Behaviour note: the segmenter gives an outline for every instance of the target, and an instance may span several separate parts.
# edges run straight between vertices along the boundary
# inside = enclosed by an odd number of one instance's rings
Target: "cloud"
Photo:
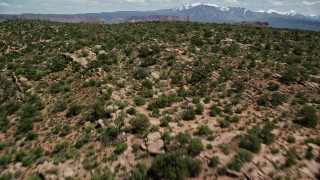
[[[281,2],[279,1],[278,1],[271,2],[272,5],[277,6],[281,6],[285,5]]]
[[[241,3],[237,0],[225,0],[225,2],[230,3]]]
[[[318,5],[316,4],[320,5],[320,1],[303,1],[302,4],[310,6],[313,5]]]
[[[145,3],[145,0],[126,0],[126,2],[133,3]]]
[[[9,4],[4,2],[0,2],[0,7],[9,7],[10,5]]]

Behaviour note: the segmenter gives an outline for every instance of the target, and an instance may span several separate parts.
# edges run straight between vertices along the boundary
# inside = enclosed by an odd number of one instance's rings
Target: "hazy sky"
[[[244,7],[254,11],[263,10],[268,10],[270,9],[280,11],[285,11],[294,10],[302,14],[311,15],[320,15],[320,0],[0,0],[0,14],[34,13],[64,13],[69,14],[76,13],[99,12],[105,12],[135,10],[143,11],[173,8],[186,3],[192,3],[196,2],[201,3],[213,3],[221,6]]]

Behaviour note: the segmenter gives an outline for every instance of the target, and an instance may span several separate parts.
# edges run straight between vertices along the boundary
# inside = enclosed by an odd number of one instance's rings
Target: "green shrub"
[[[32,119],[28,118],[29,119],[25,119],[19,122],[18,126],[17,124],[16,134],[24,134],[28,132],[33,130],[34,122]]]
[[[214,168],[218,165],[219,161],[219,157],[218,156],[214,156],[211,158],[210,159],[208,166],[212,168]]]
[[[131,115],[135,115],[136,113],[136,109],[133,107],[132,107],[128,109],[127,112],[127,113]]]
[[[287,101],[287,98],[282,94],[277,92],[272,94],[271,103],[273,106],[277,106],[282,104]]]
[[[278,83],[270,82],[268,85],[267,89],[270,91],[277,91],[279,89],[280,85]]]
[[[3,154],[0,158],[0,167],[5,167],[10,163],[11,159],[11,155],[7,153]]]
[[[219,169],[218,167],[217,173],[219,176],[223,176],[227,174],[227,168],[225,167],[220,167]]]
[[[202,114],[204,110],[204,106],[200,103],[197,103],[196,106],[195,112],[197,115],[201,115]]]
[[[0,112],[0,131],[4,133],[8,131],[6,130],[8,130],[10,126],[10,122],[7,118],[6,114],[1,114]]]
[[[67,62],[68,64],[67,60],[63,59],[59,57],[56,57],[52,59],[50,64],[49,67],[48,67],[51,72],[56,72],[61,71],[67,67]]]
[[[252,152],[259,152],[261,148],[261,142],[259,138],[256,134],[249,134],[242,136],[240,139],[239,145],[240,147],[248,150]]]
[[[205,125],[202,125],[198,127],[196,133],[194,134],[201,136],[207,136],[212,134],[213,132],[209,127]]]
[[[296,139],[292,136],[289,136],[287,140],[288,143],[295,143]]]
[[[142,106],[146,104],[146,100],[142,97],[138,96],[134,98],[134,101],[135,105],[140,106]]]
[[[296,152],[292,147],[287,153],[287,158],[285,164],[286,167],[290,167],[296,164]]]
[[[221,109],[216,105],[212,105],[210,109],[209,115],[213,117],[218,116],[216,115],[221,115]]]
[[[140,114],[139,113],[136,117],[132,118],[129,122],[131,126],[131,132],[134,133],[141,134],[147,130],[150,125],[149,119],[146,115]]]
[[[306,157],[309,161],[310,160],[314,158],[313,150],[313,147],[312,146],[308,146],[308,148],[306,152]]]
[[[189,142],[191,138],[190,134],[188,133],[190,132],[181,133],[180,131],[179,133],[176,137],[177,141],[182,145],[189,143]]]
[[[302,125],[308,127],[316,128],[317,125],[319,120],[315,109],[313,107],[309,106],[305,106],[296,114],[302,119],[298,122]]]
[[[191,139],[190,141],[187,149],[189,154],[193,156],[196,156],[200,154],[204,149],[204,147],[200,139]]]
[[[13,179],[13,175],[10,173],[6,173],[0,176],[0,180],[9,180]]]
[[[171,106],[172,102],[172,99],[169,99],[171,98],[165,95],[162,95],[158,97],[153,100],[148,106],[148,110],[154,111],[152,110],[155,109],[160,109],[165,108]]]
[[[83,108],[83,106],[79,104],[75,103],[73,103],[69,106],[68,111],[66,115],[68,117],[76,116],[76,115],[80,114]]]
[[[103,171],[94,171],[96,172],[92,175],[91,180],[114,180],[116,179],[114,173],[109,170],[105,170]]]
[[[137,70],[133,72],[133,77],[138,80],[145,79],[147,76],[148,78],[149,73],[143,69],[142,68],[138,68]]]
[[[130,179],[133,180],[142,180],[147,179],[147,175],[148,171],[147,166],[146,167],[145,163],[139,163],[137,164],[136,164],[134,168],[132,170],[130,176],[131,174]]]
[[[197,177],[200,173],[202,169],[201,164],[198,160],[196,160],[191,157],[180,151],[175,151],[177,152],[171,152],[163,155],[159,155],[155,157],[153,162],[151,166],[148,171],[148,174],[149,178],[154,179],[170,179],[175,180],[182,179],[186,179],[190,177]]]
[[[294,65],[291,65],[286,68],[286,69],[282,74],[281,81],[286,84],[291,84],[297,81],[297,77],[299,77],[299,72],[298,68]]]
[[[115,126],[111,125],[101,131],[101,137],[100,139],[103,146],[107,146],[113,144],[115,142],[116,138],[119,134],[120,133],[118,128]]]
[[[249,151],[245,149],[239,148],[237,150],[237,158],[238,158],[243,162],[248,162],[252,160],[253,156],[253,154]]]
[[[128,147],[128,144],[126,143],[118,143],[115,150],[114,149],[114,153],[120,155],[118,154],[122,154]]]
[[[28,176],[27,180],[42,180],[43,179],[40,175],[36,174],[32,174]]]
[[[267,106],[269,101],[268,98],[268,96],[267,95],[263,95],[259,97],[257,101],[257,104],[260,106]]]
[[[181,114],[183,120],[189,121],[190,120],[194,120],[196,118],[196,114],[194,109],[191,107],[185,110],[183,110],[182,115]]]

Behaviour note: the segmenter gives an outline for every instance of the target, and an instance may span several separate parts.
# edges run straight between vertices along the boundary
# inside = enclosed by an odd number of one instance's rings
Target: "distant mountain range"
[[[174,19],[187,20],[199,22],[231,23],[240,23],[244,21],[260,21],[269,22],[271,27],[310,30],[320,31],[320,16],[312,15],[308,16],[300,14],[292,10],[287,12],[280,12],[273,10],[268,10],[266,11],[262,10],[255,12],[245,8],[239,7],[225,7],[212,4],[206,4],[195,3],[191,4],[186,4],[176,8],[153,11],[127,11],[111,12],[93,13],[69,15],[47,14],[30,14],[12,15],[0,14],[0,22],[9,19],[21,18],[26,19],[37,19],[66,22],[99,22],[112,24],[115,23],[122,23],[132,21],[141,21],[148,20],[147,16],[161,16],[161,20],[169,19],[170,20]],[[165,15],[171,18],[164,18]],[[154,18],[150,19],[154,21]]]

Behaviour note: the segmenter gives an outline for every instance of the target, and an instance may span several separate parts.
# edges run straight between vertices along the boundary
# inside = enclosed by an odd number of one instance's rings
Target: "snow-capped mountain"
[[[244,21],[254,21],[267,22],[271,27],[299,29],[320,31],[320,16],[316,15],[303,15],[293,10],[282,12],[274,10],[262,10],[255,12],[245,8],[239,7],[227,7],[211,4],[192,3],[190,4],[185,4],[172,9],[165,9],[154,11],[132,11],[110,12],[98,13],[80,14],[72,15],[75,19],[79,18],[90,19],[95,19],[99,18],[104,19],[109,23],[118,23],[127,22],[131,19],[148,19],[149,16],[163,16],[162,18],[169,16],[175,18],[199,22],[229,23],[234,24],[238,24]],[[18,15],[4,15],[0,14],[0,22],[7,19],[22,18]],[[41,18],[50,17],[52,16],[40,15],[33,15],[31,16]],[[57,19],[62,18],[63,22],[63,15],[57,15]],[[72,19],[69,15],[66,19]]]
[[[275,27],[292,28],[305,29],[320,30],[320,16],[309,16],[303,15],[293,10],[283,12],[275,10],[261,10],[257,12],[252,11],[248,9],[240,7],[227,7],[221,6],[214,4],[209,4],[193,3],[191,4],[185,4],[173,9],[164,12],[164,14],[172,14],[177,16],[186,17],[191,21],[206,22],[229,23],[237,23],[245,21],[266,21],[270,23],[270,26]]]
[[[299,14],[295,11],[293,10],[292,10],[284,12],[282,12],[274,10],[270,10],[264,11],[265,10],[261,10],[257,12],[261,13],[276,14],[290,16],[295,16]]]

